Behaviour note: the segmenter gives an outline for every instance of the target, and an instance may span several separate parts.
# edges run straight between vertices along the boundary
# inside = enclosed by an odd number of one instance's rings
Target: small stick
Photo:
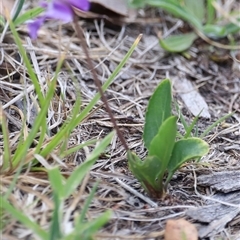
[[[89,55],[87,48],[86,40],[85,40],[82,28],[80,27],[78,23],[76,14],[74,14],[74,27],[75,25],[77,35],[83,48],[83,50],[86,56],[88,65],[91,70],[92,70],[92,74],[94,82],[97,87],[100,94],[102,100],[104,104],[109,115],[110,119],[117,134],[125,150],[128,151],[129,149],[125,139],[124,139],[123,135],[120,130],[117,124],[111,109],[109,106],[107,99],[102,89],[100,80],[98,78],[92,62]]]

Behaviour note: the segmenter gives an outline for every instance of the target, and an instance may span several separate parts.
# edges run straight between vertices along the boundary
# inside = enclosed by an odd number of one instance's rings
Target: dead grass
[[[194,72],[184,72],[185,76],[192,81],[204,98],[210,109],[211,119],[201,119],[199,125],[201,132],[211,123],[231,111],[235,111],[234,115],[224,123],[220,125],[205,138],[210,145],[210,153],[198,164],[188,163],[177,172],[170,184],[167,197],[162,200],[150,199],[143,191],[140,185],[128,170],[125,150],[116,137],[105,153],[101,157],[83,183],[78,192],[66,201],[64,206],[65,216],[64,221],[67,231],[72,227],[74,216],[81,210],[83,203],[95,181],[101,180],[95,197],[92,202],[88,214],[89,220],[97,217],[108,208],[113,211],[112,219],[96,237],[96,239],[162,239],[166,220],[186,216],[185,211],[206,204],[205,197],[215,192],[208,187],[201,187],[197,185],[197,177],[205,173],[240,169],[240,74],[239,69],[233,71],[231,58],[220,64],[210,60],[206,44],[200,40],[190,49],[191,60],[179,55],[166,54],[158,45],[155,36],[156,29],[161,30],[163,35],[168,34],[172,28],[178,28],[178,21],[171,19],[171,27],[167,21],[147,26],[136,24],[125,26],[118,29],[106,27],[103,21],[84,22],[80,21],[84,28],[90,54],[99,78],[103,83],[121,60],[139,33],[144,33],[143,38],[133,55],[106,93],[107,98],[130,149],[136,152],[139,156],[143,157],[147,154],[141,138],[146,104],[154,89],[161,80],[167,77],[175,77],[184,71],[182,67],[191,66]],[[74,77],[77,79],[85,106],[96,92],[96,88],[92,80],[91,71],[86,64],[85,57],[74,32],[71,24],[58,27],[58,23],[52,23],[42,27],[37,42],[31,42],[24,27],[19,28],[25,48],[32,62],[42,88],[46,90],[48,81],[54,73],[60,52],[65,53],[66,59],[62,70],[58,78],[58,83],[55,96],[48,114],[48,122],[52,135],[57,132],[73,105],[77,97],[70,72],[74,72]],[[9,32],[0,46],[3,62],[0,69],[0,99],[8,119],[10,136],[12,140],[11,148],[15,148],[21,128],[26,124],[22,122],[24,109],[22,101],[23,95],[27,100],[27,127],[31,128],[36,112],[34,101],[36,101],[31,82],[18,55],[17,48],[13,41]],[[53,204],[47,176],[44,172],[31,172],[29,168],[20,175],[15,188],[10,197],[12,204],[44,227],[48,226]],[[79,126],[74,130],[69,141],[71,146],[96,137],[102,137],[112,130],[112,125],[100,100],[93,113]],[[32,239],[31,232],[9,217],[3,233],[3,239]],[[212,239],[239,239],[239,230],[240,220],[238,215],[218,234]],[[86,154],[92,149],[86,148],[64,160],[63,172],[66,176],[70,175],[72,170],[85,159]],[[2,193],[6,192],[13,176],[1,176],[2,186]],[[181,101],[175,89],[174,95],[187,119],[193,118]],[[52,154],[49,164],[56,160]],[[0,146],[2,147],[2,135],[0,135]]]

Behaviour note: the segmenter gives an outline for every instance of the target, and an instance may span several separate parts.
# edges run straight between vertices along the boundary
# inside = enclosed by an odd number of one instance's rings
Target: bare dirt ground
[[[130,149],[143,158],[146,153],[142,140],[142,135],[146,105],[156,86],[167,77],[174,80],[183,78],[189,80],[201,95],[209,107],[210,119],[200,118],[199,131],[203,131],[212,123],[228,113],[234,111],[233,115],[208,134],[204,139],[210,144],[210,152],[197,164],[192,162],[185,164],[174,176],[169,186],[166,199],[151,199],[144,192],[139,183],[129,171],[126,158],[126,152],[116,136],[106,151],[96,163],[77,194],[66,201],[64,208],[67,214],[66,228],[70,228],[75,214],[80,211],[89,192],[96,180],[100,181],[96,194],[88,213],[89,221],[108,209],[113,211],[112,220],[97,234],[96,239],[163,239],[165,223],[169,219],[185,218],[197,225],[201,239],[240,239],[239,183],[240,157],[240,68],[232,59],[229,51],[215,48],[198,39],[190,49],[187,57],[180,54],[170,54],[161,49],[155,33],[161,31],[163,36],[174,28],[177,32],[188,28],[188,26],[179,24],[179,20],[157,11],[150,9],[145,17],[141,17],[139,22],[120,26],[106,25],[103,20],[87,21],[80,21],[84,29],[91,57],[96,67],[99,79],[104,83],[133,43],[138,34],[143,33],[141,42],[121,72],[106,92],[107,98]],[[64,25],[59,29],[57,24],[50,23],[41,29],[37,41],[31,42],[24,26],[18,29],[27,51],[43,87],[47,87],[45,80],[50,79],[54,72],[58,59],[59,51],[66,52],[66,59],[62,70],[58,78],[58,84],[54,100],[48,116],[49,127],[53,135],[57,132],[75,101],[77,95],[69,72],[72,71],[79,84],[84,106],[89,102],[96,92],[96,88],[92,79],[91,71],[87,66],[85,57],[71,24]],[[21,131],[22,122],[18,112],[24,108],[21,99],[14,98],[32,85],[17,54],[17,49],[9,32],[2,46],[4,50],[4,61],[8,68],[9,76],[5,77],[3,64],[0,70],[0,98],[8,118],[10,135],[12,138]],[[26,171],[21,174],[12,196],[13,205],[21,208],[42,225],[49,224],[49,213],[52,209],[52,199],[48,197],[51,191],[48,186],[46,173]],[[76,128],[69,142],[71,146],[96,137],[101,138],[112,130],[112,125],[101,101],[99,101],[93,113],[80,125]],[[203,176],[217,173],[226,173],[216,182],[226,181],[232,177],[233,182],[238,183],[238,187],[223,191],[203,181],[208,177],[200,178]],[[33,239],[30,232],[14,219],[3,233],[13,239]],[[64,160],[69,169],[63,169],[66,176],[71,174],[72,169],[83,161],[86,155],[91,149],[86,148]],[[173,80],[173,93],[187,121],[191,120],[193,116],[180,97],[181,89],[176,88]],[[33,107],[29,114],[29,129],[36,113]],[[14,176],[5,176],[5,183],[11,180]],[[32,202],[35,198],[41,198],[37,205]],[[224,197],[234,193],[233,199]],[[227,175],[235,171],[237,176]],[[63,102],[60,97],[61,93],[65,97]],[[215,213],[211,213],[210,209],[214,209]],[[235,41],[240,41],[239,35]],[[28,96],[34,95],[29,91]]]

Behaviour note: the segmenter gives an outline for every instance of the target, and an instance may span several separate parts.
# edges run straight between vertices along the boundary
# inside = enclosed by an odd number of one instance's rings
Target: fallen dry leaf
[[[93,4],[97,4],[102,7],[111,11],[115,13],[126,17],[128,14],[128,4],[126,0],[91,0],[90,2]]]
[[[124,22],[133,22],[137,15],[137,11],[134,9],[130,9],[126,0],[90,0],[91,4],[91,6],[90,11],[86,12],[81,11],[77,9],[74,10],[77,14],[77,15],[83,18],[94,19],[104,19],[112,23],[117,25],[121,25]]]
[[[193,224],[189,222],[184,219],[179,219],[177,220],[168,220],[166,224],[165,231],[164,239],[167,240],[197,240],[198,238],[198,233],[196,228]]]

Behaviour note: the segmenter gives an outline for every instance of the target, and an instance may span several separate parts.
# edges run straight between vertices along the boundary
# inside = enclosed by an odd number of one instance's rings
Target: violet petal
[[[45,20],[45,17],[40,17],[28,23],[29,34],[32,39],[36,39],[37,38],[37,34],[39,29],[43,24]]]
[[[49,5],[45,13],[45,17],[47,18],[59,20],[63,21],[64,23],[71,22],[73,19],[73,12],[70,5],[68,4],[64,1],[58,0],[59,1],[55,0],[51,3],[49,3]]]
[[[83,11],[88,11],[90,7],[90,4],[88,0],[65,0],[63,1],[67,2],[74,7],[79,9]]]

